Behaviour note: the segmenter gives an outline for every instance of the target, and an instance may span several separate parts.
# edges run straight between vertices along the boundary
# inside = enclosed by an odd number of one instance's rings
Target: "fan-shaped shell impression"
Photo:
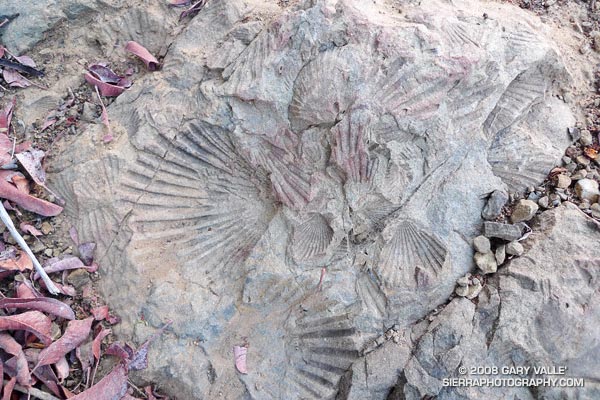
[[[302,70],[298,76],[294,88],[293,97],[288,110],[292,127],[298,132],[313,126],[328,124],[333,124],[338,118],[352,103],[356,95],[358,85],[361,81],[362,70],[357,50],[345,47],[341,49],[322,52],[306,66]]]
[[[312,214],[309,218],[294,229],[291,246],[293,259],[297,262],[309,261],[325,254],[333,238],[334,231],[329,225],[326,219],[321,214]]]
[[[376,268],[377,274],[387,287],[408,286],[425,286],[441,272],[446,262],[448,252],[444,244],[434,235],[419,227],[413,221],[405,220],[399,224],[391,239],[383,245]]]

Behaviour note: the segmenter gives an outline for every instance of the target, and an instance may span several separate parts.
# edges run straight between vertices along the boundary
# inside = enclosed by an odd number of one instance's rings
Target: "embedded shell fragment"
[[[328,399],[336,397],[338,383],[369,341],[393,325],[409,326],[446,299],[454,291],[454,282],[473,266],[470,243],[462,238],[475,235],[484,203],[479,194],[539,184],[567,144],[566,129],[574,121],[566,106],[550,96],[568,77],[555,50],[526,17],[513,14],[500,5],[497,12],[511,18],[486,21],[470,2],[451,5],[443,1],[408,9],[401,16],[388,5],[354,0],[305,2],[284,10],[257,1],[255,9],[238,0],[209,2],[174,43],[161,70],[119,97],[110,110],[113,123],[125,131],[110,148],[100,150],[92,145],[72,162],[66,160],[53,177],[54,188],[68,200],[67,211],[85,239],[97,241],[108,300],[123,318],[123,330],[133,330],[139,314],[157,327],[167,315],[173,320],[173,335],[157,345],[145,377],[167,388],[170,384],[187,398],[214,398],[212,390],[235,375],[229,363],[232,346],[247,337],[252,350],[248,355],[248,374],[239,377],[246,388],[230,386],[229,398],[238,398],[244,390],[259,399]],[[181,344],[192,337],[203,348],[181,351]],[[328,269],[317,291],[322,267]]]

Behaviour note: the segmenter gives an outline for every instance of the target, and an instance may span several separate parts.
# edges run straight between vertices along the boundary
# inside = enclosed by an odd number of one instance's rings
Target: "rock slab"
[[[568,145],[567,127],[575,125],[570,109],[554,95],[569,78],[559,55],[535,18],[510,5],[494,4],[492,19],[488,3],[432,1],[422,4],[385,2],[316,0],[278,7],[273,1],[209,1],[170,46],[161,71],[150,74],[113,102],[109,110],[116,139],[107,147],[97,146],[88,139],[100,135],[101,125],[82,135],[76,151],[55,163],[51,184],[67,201],[67,212],[85,241],[96,241],[104,278],[101,283],[110,305],[123,319],[119,334],[144,339],[167,319],[173,319],[172,329],[151,347],[149,367],[139,376],[182,398],[332,399],[341,391],[350,371],[372,342],[394,325],[407,330],[453,294],[456,280],[474,267],[470,239],[481,228],[482,193],[523,189],[541,182]],[[474,317],[475,305],[465,298],[440,315],[439,328],[426,327],[403,377],[411,395],[439,392],[439,376],[454,372],[473,329],[452,316]],[[520,226],[485,223],[486,235],[515,241],[522,234]],[[247,376],[236,373],[231,348],[249,342]],[[390,383],[390,374],[378,374],[377,393]],[[138,22],[154,21],[140,10]],[[403,357],[396,357],[387,364],[402,364]]]

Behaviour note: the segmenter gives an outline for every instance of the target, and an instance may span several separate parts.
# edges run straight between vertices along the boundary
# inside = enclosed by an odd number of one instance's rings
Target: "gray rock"
[[[595,203],[590,206],[591,213],[594,218],[600,218],[600,205],[599,203]]]
[[[593,142],[592,136],[590,131],[586,129],[581,131],[581,137],[579,140],[582,145],[587,146],[591,145]]]
[[[587,175],[588,174],[587,170],[583,169],[579,169],[581,170],[577,170],[571,177],[572,180],[579,180],[584,179]]]
[[[97,107],[93,104],[88,102],[84,102],[83,107],[82,114],[81,118],[83,121],[92,122],[96,120],[98,116],[96,108]]]
[[[538,205],[543,208],[548,208],[549,204],[549,197],[547,196],[542,196],[538,201]]]
[[[499,190],[495,190],[490,196],[482,213],[482,217],[487,220],[493,220],[500,216],[502,212],[502,209],[508,201],[508,195],[506,192]]]
[[[490,251],[486,253],[475,253],[474,258],[475,263],[480,270],[485,274],[489,274],[497,272],[497,264],[494,254]]]
[[[486,221],[484,224],[484,235],[489,238],[498,238],[510,241],[516,240],[520,238],[523,234],[522,228],[518,225],[505,224],[505,223],[490,222]]]
[[[468,290],[466,297],[471,300],[474,299],[479,296],[483,288],[483,287],[479,279],[475,278],[472,285],[469,285]]]
[[[534,201],[528,200],[519,200],[515,206],[512,213],[511,217],[511,221],[514,223],[528,221],[534,217],[539,207]]]
[[[598,182],[594,180],[585,178],[587,179],[582,179],[577,182],[575,186],[575,192],[581,200],[588,200],[591,204],[597,201],[600,194]]]
[[[476,251],[481,253],[485,253],[489,252],[491,248],[491,244],[489,239],[486,237],[482,235],[480,235],[473,239],[473,244]]]
[[[557,176],[557,180],[556,187],[559,188],[564,188],[562,189],[568,188],[571,184],[571,178],[568,176],[564,174],[560,174]]]
[[[584,166],[588,166],[591,162],[591,160],[585,156],[583,155],[579,155],[581,156],[577,156],[575,160],[577,164]]]
[[[454,293],[456,280],[473,269],[472,246],[462,238],[473,237],[481,225],[482,194],[500,190],[518,192],[541,183],[569,145],[566,128],[576,123],[568,106],[553,95],[572,83],[558,54],[529,14],[507,4],[494,3],[494,21],[480,17],[489,4],[472,1],[459,6],[452,1],[404,2],[399,16],[394,2],[308,0],[283,9],[275,1],[210,1],[169,44],[161,71],[145,75],[108,107],[116,141],[101,147],[91,139],[103,136],[103,126],[93,123],[77,142],[77,150],[54,161],[49,185],[69,201],[65,215],[77,228],[83,241],[95,241],[103,278],[99,283],[112,309],[124,319],[116,334],[140,344],[169,318],[174,324],[151,346],[148,367],[136,377],[183,399],[333,399],[342,386],[356,398],[383,398],[404,365],[405,391],[423,396],[441,390],[441,374],[452,374],[471,345],[475,307],[472,301],[452,302],[436,317],[429,314]],[[408,362],[392,359],[369,395],[370,368],[358,380],[363,348],[394,324],[420,332]],[[248,355],[250,374],[236,374],[230,348],[247,340],[250,344]],[[521,227],[501,224],[495,235],[511,241],[522,235]],[[147,15],[141,12],[127,35],[147,35]],[[481,259],[488,273],[497,267],[491,251]],[[118,40],[108,34],[100,47],[111,49]],[[477,297],[490,298],[486,285]],[[177,15],[167,8],[161,15]],[[356,371],[357,381],[345,372]]]
[[[506,254],[511,255],[517,256],[521,256],[523,254],[524,250],[523,246],[520,242],[516,241],[511,241],[513,242],[509,242],[506,246]]]
[[[495,251],[495,255],[496,261],[499,266],[503,264],[506,259],[506,247],[503,243],[502,245],[498,246],[496,250]]]
[[[581,137],[581,131],[579,128],[575,127],[569,127],[568,130],[569,135],[573,141],[579,140]]]
[[[469,286],[459,286],[461,285],[457,286],[455,290],[455,294],[462,297],[466,297],[469,293]]]

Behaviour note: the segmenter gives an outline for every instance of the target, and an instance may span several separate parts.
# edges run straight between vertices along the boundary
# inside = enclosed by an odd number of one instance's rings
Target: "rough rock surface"
[[[497,317],[499,296],[492,285],[483,289],[489,299],[476,305],[467,299],[453,300],[432,324],[416,323],[453,294],[456,280],[474,267],[470,238],[479,234],[485,192],[521,190],[541,182],[569,144],[567,128],[575,123],[568,107],[554,96],[570,79],[556,50],[545,37],[539,21],[512,6],[493,3],[432,1],[418,6],[384,1],[305,1],[282,9],[272,2],[210,1],[170,47],[162,69],[117,98],[109,110],[116,138],[106,149],[82,140],[77,151],[55,164],[54,187],[67,201],[67,209],[84,239],[98,242],[107,299],[123,319],[120,332],[141,339],[167,319],[173,319],[171,334],[163,337],[151,350],[149,367],[141,376],[180,398],[330,399],[342,389],[359,399],[365,393],[355,381],[367,359],[365,349],[392,326],[415,332],[399,354],[389,355],[387,370],[378,374],[374,398],[385,398],[385,387],[401,382],[407,399],[443,392],[439,378],[467,360],[473,365],[486,350],[486,340],[514,343],[520,330],[497,333],[497,318],[516,318],[520,313]],[[248,375],[237,375],[232,362],[232,347],[248,341]]]
[[[430,396],[440,399],[594,399],[600,397],[600,307],[600,250],[596,244],[600,238],[600,224],[587,217],[571,203],[543,214],[534,234],[528,239],[526,256],[512,261],[508,268],[488,282],[479,297],[476,305],[464,298],[455,298],[430,323],[426,320],[402,334],[405,339],[397,343],[389,342],[354,364],[349,399],[362,399],[371,384],[369,377],[374,376],[373,384],[376,389],[382,380],[388,382],[393,378],[383,375],[391,370],[398,371],[396,387],[390,392],[398,397],[386,397],[375,391],[369,399],[419,399]],[[534,388],[461,388],[443,387],[443,378],[515,378],[519,376],[499,373],[469,374],[472,367],[498,367],[530,366],[531,370],[520,377],[532,377],[532,368],[544,366],[567,367],[564,376],[540,374],[539,378],[584,378],[585,387],[573,388],[538,387]],[[467,368],[467,374],[460,374],[458,366]],[[406,360],[410,348],[414,351]],[[365,379],[365,369],[370,373]]]

